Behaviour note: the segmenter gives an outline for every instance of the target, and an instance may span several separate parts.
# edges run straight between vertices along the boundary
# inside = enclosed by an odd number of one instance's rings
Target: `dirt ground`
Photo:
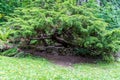
[[[63,56],[50,54],[42,52],[32,51],[28,50],[30,51],[27,50],[27,52],[31,53],[35,56],[39,56],[48,60],[51,62],[61,66],[72,66],[74,64],[87,63],[96,63],[97,61],[97,59],[90,58],[86,57],[78,56]]]

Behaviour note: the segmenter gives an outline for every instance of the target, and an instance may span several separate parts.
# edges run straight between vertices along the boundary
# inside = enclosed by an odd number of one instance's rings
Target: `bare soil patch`
[[[64,56],[58,55],[49,54],[44,52],[34,51],[27,50],[26,52],[32,53],[35,57],[36,56],[41,57],[46,59],[53,63],[58,64],[56,65],[67,66],[72,66],[74,64],[87,63],[96,63],[98,59],[91,58],[89,57],[75,56],[66,56],[68,55]]]

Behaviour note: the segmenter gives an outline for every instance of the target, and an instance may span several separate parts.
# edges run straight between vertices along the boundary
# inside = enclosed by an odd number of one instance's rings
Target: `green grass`
[[[120,63],[113,63],[107,64],[107,63],[89,64],[75,64],[73,68],[69,67],[63,67],[56,65],[53,64],[46,60],[42,58],[27,57],[25,58],[13,58],[0,56],[0,80],[120,80]]]

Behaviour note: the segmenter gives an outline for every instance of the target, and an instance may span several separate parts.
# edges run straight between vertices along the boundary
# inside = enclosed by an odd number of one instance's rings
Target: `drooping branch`
[[[20,41],[24,42],[24,41],[29,44],[26,45],[29,45],[30,41],[33,40],[43,41],[44,44],[42,45],[46,46],[47,45],[46,40],[49,39],[56,42],[57,43],[58,43],[65,47],[78,47],[78,45],[71,43],[69,43],[71,42],[66,40],[62,37],[60,36],[63,34],[59,34],[58,30],[56,29],[54,29],[53,34],[49,35],[46,34],[42,35],[44,34],[39,34],[43,36],[34,37],[28,38],[30,39],[22,38],[15,40],[16,41],[22,42]],[[67,33],[67,36],[70,36],[70,34],[68,35]],[[69,30],[68,29],[68,31],[69,31]],[[72,39],[73,39],[73,38],[72,37]]]
[[[79,45],[77,45],[73,44],[67,41],[62,38],[60,38],[60,35],[59,35],[57,30],[55,30],[53,35],[51,37],[52,40],[56,41],[56,42],[61,44],[65,47],[75,47]]]
[[[39,40],[50,39],[50,37],[42,37],[38,38],[30,38],[30,40]]]

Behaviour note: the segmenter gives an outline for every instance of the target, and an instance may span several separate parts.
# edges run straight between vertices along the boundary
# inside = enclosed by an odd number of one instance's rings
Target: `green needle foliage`
[[[0,0],[0,22],[6,21],[4,18],[4,16],[8,15],[13,12],[15,8],[20,7],[25,7],[23,6],[30,4],[28,3],[32,1],[29,0]]]
[[[111,21],[108,15],[106,17],[108,18],[105,18],[104,12],[105,11],[101,12],[101,6],[98,6],[96,2],[93,0],[91,0],[84,4],[80,6],[76,4],[75,0],[37,0],[29,2],[29,5],[27,5],[24,7],[20,7],[14,10],[14,12],[9,16],[5,16],[5,19],[8,21],[2,26],[4,27],[8,27],[14,31],[14,33],[11,33],[11,37],[16,38],[28,38],[33,37],[31,38],[37,37],[42,33],[49,35],[52,35],[55,28],[58,32],[58,33],[60,36],[61,37],[68,42],[79,46],[78,50],[85,49],[85,54],[88,55],[96,56],[99,55],[103,57],[104,55],[104,59],[114,59],[114,57],[113,57],[115,54],[119,49],[120,39],[119,40],[120,31],[119,29],[115,29],[109,30],[107,29],[113,27],[113,25],[111,25]],[[108,10],[110,9],[105,9]],[[80,54],[82,53],[77,53]]]

